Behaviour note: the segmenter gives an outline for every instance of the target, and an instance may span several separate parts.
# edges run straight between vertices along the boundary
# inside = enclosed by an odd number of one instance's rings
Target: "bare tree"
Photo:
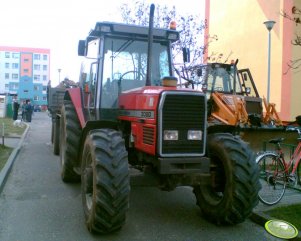
[[[301,9],[296,7],[297,6],[293,6],[291,12],[292,13],[288,13],[284,11],[283,11],[280,13],[283,17],[292,21],[298,26],[300,27],[301,21]],[[300,59],[291,60],[287,63],[288,67],[287,72],[286,70],[285,75],[289,70],[294,69],[298,69],[301,65],[301,58],[298,58]],[[291,41],[292,45],[299,46],[301,47],[301,38],[300,33],[295,33],[295,38],[292,40]]]
[[[202,20],[199,16],[191,14],[184,16],[178,15],[175,6],[169,7],[165,5],[157,5],[155,10],[154,23],[154,27],[169,28],[170,21],[175,21],[177,25],[177,29],[180,33],[180,40],[176,42],[172,45],[174,64],[174,68],[179,77],[189,81],[193,76],[195,67],[203,63],[203,56],[206,52],[210,43],[218,39],[216,35],[212,36],[206,36],[207,40],[207,44],[204,44],[204,31],[207,26],[207,20]],[[136,1],[131,3],[127,2],[121,5],[120,9],[123,21],[128,24],[135,24],[144,26],[148,26],[149,16],[149,5],[144,1]],[[190,62],[184,62],[182,57],[183,49],[190,49]]]

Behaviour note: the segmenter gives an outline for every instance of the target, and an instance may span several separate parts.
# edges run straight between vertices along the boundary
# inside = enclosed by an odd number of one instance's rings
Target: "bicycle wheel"
[[[259,200],[263,203],[267,205],[273,205],[279,202],[283,196],[285,192],[286,184],[286,178],[285,169],[281,159],[274,153],[264,153],[257,157],[256,161],[259,167],[260,171],[259,179],[262,187],[258,194],[259,196]]]

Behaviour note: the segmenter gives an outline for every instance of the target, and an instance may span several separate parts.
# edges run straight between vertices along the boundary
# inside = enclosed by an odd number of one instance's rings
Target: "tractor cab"
[[[150,60],[151,70],[147,81],[148,43],[148,27],[129,25],[107,22],[98,22],[87,38],[79,41],[78,55],[86,57],[81,68],[81,78],[80,82],[83,87],[84,106],[91,119],[115,119],[118,107],[118,97],[123,92],[148,85],[153,86],[161,86],[163,77],[173,75],[170,49],[170,44],[179,39],[179,33],[174,30],[153,28],[152,56]],[[101,114],[100,118],[96,116]]]
[[[249,69],[236,70],[236,64],[211,63],[198,67],[197,76],[203,92],[205,92],[209,101],[208,107],[208,112],[209,120],[213,120],[216,125],[216,119],[221,125],[232,126],[248,127],[251,126],[261,126],[263,115],[262,98],[260,98],[256,87]]]
[[[212,92],[216,92],[233,95],[234,94],[244,96],[259,97],[258,92],[251,75],[249,69],[239,70],[235,71],[235,65],[229,64],[211,63],[213,64],[208,64],[200,67],[199,73],[201,73],[201,78],[202,90],[207,93],[209,98]]]

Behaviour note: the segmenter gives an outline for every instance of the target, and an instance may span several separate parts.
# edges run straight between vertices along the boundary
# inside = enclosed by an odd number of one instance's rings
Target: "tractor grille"
[[[206,134],[205,126],[206,124],[206,98],[203,94],[195,92],[165,92],[160,103],[160,120],[161,126],[159,138],[161,138],[160,144],[161,154],[163,156],[198,156],[204,154],[204,146]],[[178,140],[174,141],[167,141],[163,140],[163,136],[164,130],[178,130]],[[188,130],[202,130],[202,140],[188,140],[187,137]]]
[[[146,144],[153,145],[154,143],[154,129],[149,127],[145,127],[144,125],[143,130],[143,143]]]

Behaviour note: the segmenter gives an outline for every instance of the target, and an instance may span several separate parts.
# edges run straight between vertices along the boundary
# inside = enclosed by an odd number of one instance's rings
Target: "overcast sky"
[[[116,22],[121,21],[119,8],[121,3],[130,2],[123,0],[87,0],[83,1],[75,0],[25,0],[8,1],[1,1],[0,28],[0,46],[7,46],[20,47],[43,48],[51,49],[50,77],[53,86],[58,85],[58,68],[62,69],[61,74],[61,79],[67,77],[78,82],[81,58],[77,56],[77,48],[78,40],[85,39],[91,28],[94,28],[96,21],[112,21]],[[178,13],[179,11],[182,15],[189,14],[204,14],[204,0],[187,0],[183,1],[157,0],[146,0],[146,2],[157,4],[170,5],[175,5]]]

